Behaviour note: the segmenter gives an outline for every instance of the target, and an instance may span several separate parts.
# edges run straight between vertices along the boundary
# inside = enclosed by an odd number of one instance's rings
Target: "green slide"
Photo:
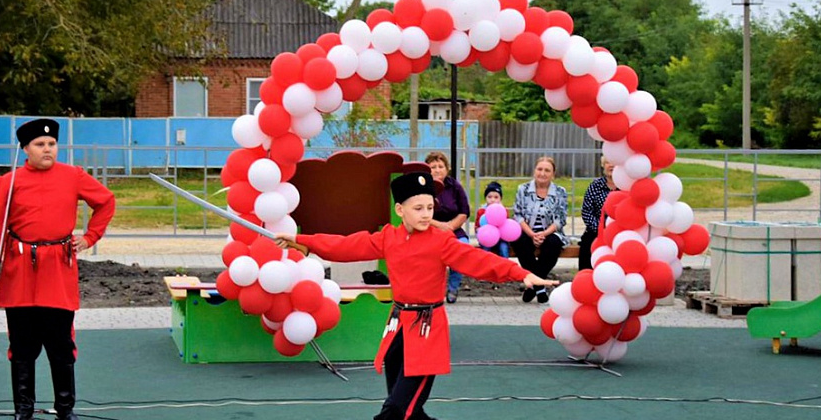
[[[751,309],[747,315],[748,328],[752,337],[757,338],[772,338],[773,353],[780,353],[781,338],[789,338],[792,345],[797,345],[797,338],[807,338],[821,332],[821,294],[813,300],[808,302],[772,302],[771,306]]]

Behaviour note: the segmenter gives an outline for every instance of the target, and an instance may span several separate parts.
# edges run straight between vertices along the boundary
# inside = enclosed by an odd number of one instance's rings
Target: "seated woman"
[[[540,277],[545,278],[555,265],[562,250],[569,242],[562,230],[566,223],[567,209],[567,194],[564,188],[554,183],[555,171],[555,162],[550,156],[537,159],[532,180],[522,184],[518,188],[514,205],[514,217],[522,226],[522,235],[518,240],[511,243],[522,267]],[[548,295],[543,287],[538,286],[534,288],[526,288],[522,297],[523,302],[531,302],[535,296],[540,304],[548,301]],[[539,252],[538,258],[535,252],[538,248]]]
[[[591,247],[593,240],[598,236],[598,228],[604,203],[609,193],[618,189],[617,188],[612,178],[614,166],[603,155],[601,158],[601,165],[603,169],[603,176],[591,182],[584,196],[582,208],[582,218],[586,227],[579,243],[580,247],[578,261],[578,266],[579,270],[592,268],[591,259]]]

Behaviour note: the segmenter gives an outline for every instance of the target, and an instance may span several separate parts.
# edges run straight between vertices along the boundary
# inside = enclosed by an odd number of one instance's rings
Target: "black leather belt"
[[[427,338],[431,329],[432,319],[432,313],[434,309],[443,305],[444,301],[431,304],[408,304],[395,301],[393,307],[390,317],[383,336],[390,332],[396,331],[398,327],[400,311],[410,311],[417,312],[417,316],[411,326],[412,329],[416,324],[420,324],[419,335]]]
[[[66,255],[66,261],[69,266],[72,266],[73,256],[73,242],[72,244],[73,235],[71,234],[62,239],[53,241],[41,241],[31,242],[23,240],[13,231],[9,230],[9,235],[21,243],[29,245],[31,249],[31,255],[32,265],[36,270],[37,266],[37,248],[43,246],[54,246],[61,245]]]

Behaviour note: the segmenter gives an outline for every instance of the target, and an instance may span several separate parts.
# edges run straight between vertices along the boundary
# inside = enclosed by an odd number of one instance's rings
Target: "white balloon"
[[[664,236],[659,236],[652,239],[647,243],[648,255],[648,261],[661,261],[667,263],[669,263],[677,259],[678,249],[674,240]]]
[[[323,292],[323,296],[331,299],[338,304],[341,302],[342,292],[340,286],[335,282],[329,279],[325,279],[321,284],[321,287]]]
[[[581,76],[590,72],[593,68],[595,64],[595,55],[590,45],[586,45],[582,42],[573,40],[580,39],[587,43],[583,38],[573,35],[570,40],[570,45],[567,51],[562,58],[562,62],[565,69],[568,73],[574,76]]]
[[[627,297],[640,295],[646,291],[646,283],[644,277],[637,273],[630,273],[625,275],[625,282],[623,288],[623,292]]]
[[[673,220],[666,228],[673,233],[679,234],[688,230],[693,223],[694,219],[694,214],[692,209],[688,204],[679,201],[672,205]]]
[[[637,295],[631,296],[626,296],[627,301],[630,309],[636,311],[645,308],[650,301],[651,297],[648,291],[645,291]]]
[[[626,355],[627,349],[627,343],[611,338],[609,341],[601,345],[595,347],[595,351],[601,356],[603,360],[612,361],[617,361],[622,359]]]
[[[493,21],[497,19],[500,13],[500,8],[501,8],[499,0],[473,0],[474,7],[477,11],[476,18],[478,20],[484,20]]]
[[[556,338],[556,340],[563,344],[568,343],[575,343],[582,339],[581,335],[575,328],[572,321],[572,316],[560,316],[555,321],[553,325],[553,334]]]
[[[278,222],[270,224],[266,222],[264,225],[265,229],[271,232],[278,233],[286,233],[294,235],[297,233],[297,227],[296,223],[291,216],[287,215]]]
[[[427,11],[437,8],[440,9],[447,10],[452,0],[422,0],[423,5]]]
[[[637,337],[638,338],[639,338],[644,335],[649,325],[649,323],[646,318],[645,316],[641,316],[637,317],[639,318],[641,324],[640,331]]]
[[[287,214],[288,204],[285,198],[280,194],[276,192],[264,192],[257,197],[254,204],[254,213],[259,219],[267,223],[275,223],[282,219]]]
[[[282,322],[275,322],[270,320],[266,318],[264,314],[261,316],[261,320],[262,318],[264,324],[269,328],[274,331],[277,331],[281,329],[283,324]]]
[[[296,263],[299,270],[299,280],[309,280],[321,285],[325,277],[325,272],[324,268],[320,262],[313,258],[305,258]]]
[[[683,273],[683,265],[681,261],[680,260],[676,260],[670,263],[670,264],[674,277],[675,281],[679,279]]]
[[[650,159],[644,154],[637,153],[627,159],[624,164],[624,168],[627,175],[636,180],[645,178],[649,176],[652,169],[652,165]]]
[[[402,54],[411,59],[416,59],[424,56],[431,48],[431,42],[425,32],[421,28],[413,26],[415,27],[408,27],[403,29],[400,50]]]
[[[605,142],[604,138],[602,137],[601,136],[597,128],[598,127],[594,125],[594,126],[587,128],[588,135],[593,139],[597,141],[604,142]]]
[[[441,47],[441,57],[447,62],[453,64],[459,64],[470,56],[471,47],[468,36],[462,31],[455,30],[447,39],[442,42]]]
[[[561,317],[571,317],[575,311],[581,304],[574,299],[571,292],[570,282],[562,284],[553,290],[549,297],[549,306]]]
[[[402,30],[396,24],[389,22],[381,22],[372,29],[372,44],[374,49],[384,54],[391,54],[397,51],[401,45],[402,37]]]
[[[259,127],[258,118],[254,115],[243,115],[236,119],[232,125],[232,136],[235,142],[242,147],[247,148],[254,148],[259,146],[267,136],[263,133]]]
[[[666,228],[673,220],[673,206],[669,202],[662,200],[657,200],[655,203],[647,207],[645,211],[645,217],[649,225],[658,228]]]
[[[268,192],[273,191],[277,188],[281,181],[281,172],[279,166],[273,161],[267,158],[261,158],[253,162],[248,169],[248,180],[252,187],[258,191],[263,192]]]
[[[606,255],[613,255],[614,253],[612,249],[608,246],[604,245],[599,247],[594,250],[591,255],[591,265],[596,266],[597,261],[602,257]]]
[[[590,74],[600,83],[604,83],[613,78],[617,69],[617,62],[611,53],[604,51],[595,51],[595,64],[593,69]]]
[[[626,241],[633,240],[637,241],[643,244],[645,243],[644,239],[641,234],[635,231],[630,230],[626,230],[617,234],[613,239],[612,247],[614,251],[617,251],[620,245]]]
[[[492,50],[499,44],[500,38],[500,28],[494,23],[483,19],[472,26],[469,33],[469,42],[476,50],[484,52]]]
[[[656,101],[652,95],[645,91],[635,91],[629,95],[628,101],[624,111],[630,120],[634,122],[646,121],[653,117],[657,109],[657,105]]]
[[[343,93],[341,88],[337,83],[333,83],[330,87],[322,91],[316,92],[316,109],[321,112],[326,113],[331,113],[339,109],[343,102]]]
[[[498,27],[500,35],[500,39],[507,42],[511,42],[519,35],[524,32],[526,25],[524,17],[517,9],[508,9],[502,10],[496,19],[495,22]]]
[[[557,26],[553,26],[544,31],[541,35],[541,39],[543,46],[543,56],[547,58],[556,59],[561,59],[566,54],[570,44],[570,34],[565,30]]]
[[[614,168],[612,177],[614,182],[618,188],[624,191],[629,191],[633,184],[635,183],[636,179],[630,177],[626,170],[624,166],[616,165]]]
[[[627,160],[629,158],[635,154],[635,153],[629,146],[626,140],[622,140],[614,142],[605,141],[602,146],[602,152],[609,162],[613,163],[615,165],[623,165]]]
[[[566,90],[566,86],[563,86],[558,89],[550,90],[545,90],[545,99],[549,106],[554,109],[560,111],[564,111],[568,109],[572,106],[572,102],[567,95]]]
[[[316,103],[316,97],[313,90],[303,83],[297,83],[290,86],[284,91],[282,100],[283,106],[293,117],[301,117],[314,110]]]
[[[260,101],[261,102],[258,102],[256,106],[255,106],[252,114],[258,118],[259,115],[261,111],[265,108],[266,104],[264,102]]]
[[[683,191],[683,187],[679,178],[675,175],[671,173],[660,173],[653,180],[658,184],[660,191],[660,198],[672,204],[678,201]]]
[[[294,311],[285,318],[282,329],[283,333],[288,341],[297,345],[302,345],[306,344],[312,340],[316,334],[317,330],[316,322],[312,316],[306,312]]]
[[[628,302],[622,294],[613,292],[615,293],[606,293],[601,296],[597,304],[598,313],[604,321],[610,324],[619,324],[627,319],[630,310]]]
[[[515,81],[524,83],[532,80],[536,73],[538,66],[538,62],[526,65],[517,62],[511,57],[506,67],[506,71],[509,77]]]
[[[605,112],[615,114],[621,112],[627,105],[630,94],[626,87],[622,83],[610,81],[612,82],[607,82],[600,86],[596,99],[599,107]]]
[[[346,79],[354,75],[359,65],[357,52],[352,48],[346,45],[338,45],[331,48],[326,58],[333,64],[336,69],[338,79]]]
[[[297,279],[297,274],[291,266],[280,261],[269,261],[260,268],[259,275],[260,286],[269,293],[275,294],[284,292],[291,289],[293,284]]]
[[[578,358],[583,358],[589,354],[594,348],[592,345],[582,338],[582,339],[577,342],[571,343],[563,343],[564,348],[566,349],[571,356]]]
[[[356,19],[347,21],[343,24],[339,32],[341,43],[350,47],[358,54],[368,48],[372,40],[372,35],[369,26],[364,21]]]
[[[252,285],[256,281],[259,272],[259,268],[255,260],[249,256],[239,256],[232,261],[229,267],[229,276],[236,285],[244,287]]]
[[[622,267],[614,261],[605,261],[594,268],[593,273],[593,280],[596,288],[606,294],[616,293],[623,287],[625,279],[625,273]]]
[[[478,20],[479,11],[476,6],[475,0],[453,0],[449,7],[448,11],[453,19],[455,29],[462,31],[468,31],[474,23]]]
[[[283,196],[288,204],[288,208],[287,212],[291,213],[298,207],[300,200],[300,194],[296,187],[293,184],[286,182],[279,184],[275,190],[275,191]]]
[[[440,56],[441,51],[441,47],[442,41],[431,41],[430,44],[430,52],[431,56]]]
[[[322,116],[318,111],[312,111],[301,117],[296,117],[292,118],[291,127],[292,131],[301,138],[308,139],[315,137],[322,132],[323,126],[324,124]]]
[[[366,49],[359,54],[359,64],[356,72],[366,81],[377,81],[382,79],[385,75],[388,68],[388,64],[385,55],[373,49]]]

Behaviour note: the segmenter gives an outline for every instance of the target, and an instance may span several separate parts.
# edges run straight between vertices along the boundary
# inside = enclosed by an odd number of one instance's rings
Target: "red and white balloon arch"
[[[550,307],[540,319],[544,334],[559,341],[572,355],[583,356],[593,351],[612,361],[625,356],[627,343],[641,335],[647,326],[642,317],[655,307],[655,300],[670,294],[682,269],[681,254],[699,254],[706,248],[710,236],[702,226],[693,224],[693,209],[679,200],[683,186],[676,176],[666,172],[651,178],[651,173],[672,165],[676,149],[667,141],[674,129],[670,116],[659,109],[652,94],[638,89],[638,76],[629,66],[619,65],[611,53],[573,33],[573,20],[566,12],[529,7],[526,0],[398,0],[393,11],[378,9],[365,20],[346,21],[339,33],[329,33],[293,52],[280,53],[271,63],[271,75],[260,86],[261,101],[253,113],[236,119],[232,136],[241,147],[229,156],[222,174],[223,186],[229,187],[228,204],[235,213],[272,231],[296,233],[296,223],[289,215],[299,204],[299,192],[288,182],[304,153],[305,141],[323,131],[322,113],[334,112],[345,101],[356,101],[384,80],[396,83],[427,69],[433,54],[447,62],[465,67],[478,61],[488,71],[505,71],[515,81],[536,83],[545,89],[545,101],[555,110],[569,110],[573,121],[602,143],[603,155],[615,165],[613,179],[621,191],[610,193],[603,210],[607,216],[592,247],[593,270],[581,270],[571,283],[562,284],[551,294]],[[285,355],[298,354],[307,342],[339,322],[339,286],[325,278],[320,264],[291,252],[281,252],[269,241],[237,225],[231,225],[231,241],[222,252],[227,269],[218,280],[219,291],[228,299],[237,299],[245,312],[262,315],[263,328],[274,334],[274,347]]]

